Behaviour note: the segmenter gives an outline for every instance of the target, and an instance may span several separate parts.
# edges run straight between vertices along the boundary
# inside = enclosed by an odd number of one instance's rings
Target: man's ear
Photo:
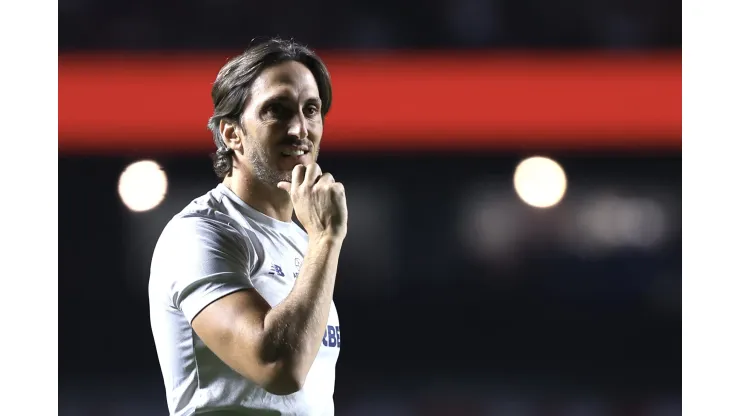
[[[239,151],[243,150],[243,146],[241,134],[239,134],[241,130],[239,125],[233,122],[221,119],[219,126],[219,130],[223,140],[227,147],[235,151]]]

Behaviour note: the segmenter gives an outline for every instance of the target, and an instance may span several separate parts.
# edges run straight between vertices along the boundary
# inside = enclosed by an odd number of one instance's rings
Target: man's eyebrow
[[[284,92],[286,93],[279,93],[273,96],[266,98],[263,102],[263,104],[274,103],[279,102],[292,101],[293,97],[290,93]],[[321,104],[322,102],[320,96],[312,96],[308,98],[307,97],[306,102],[314,104]]]

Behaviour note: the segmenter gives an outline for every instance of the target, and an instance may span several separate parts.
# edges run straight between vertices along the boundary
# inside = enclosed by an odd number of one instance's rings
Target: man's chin
[[[282,172],[289,172],[289,175],[292,175],[292,171],[294,167],[300,164],[308,166],[313,160],[312,154],[305,154],[300,156],[281,156],[277,163],[277,168]]]
[[[292,181],[292,171],[288,172],[282,171],[277,176],[278,179],[277,182],[287,182],[291,183]]]

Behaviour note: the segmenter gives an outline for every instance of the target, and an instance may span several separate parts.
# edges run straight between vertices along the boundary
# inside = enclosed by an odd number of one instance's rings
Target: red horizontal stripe
[[[326,55],[325,59],[332,75],[335,95],[333,107],[327,118],[322,150],[503,149],[535,147],[564,148],[681,148],[681,62],[679,53],[648,57],[629,55],[527,55],[440,54],[436,55],[392,54],[388,55]],[[59,67],[59,131],[61,152],[91,151],[96,152],[127,150],[206,151],[213,147],[205,125],[211,113],[210,87],[226,56],[148,56],[61,56]]]

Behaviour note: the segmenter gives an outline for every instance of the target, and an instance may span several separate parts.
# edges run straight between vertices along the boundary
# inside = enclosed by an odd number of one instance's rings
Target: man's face
[[[265,69],[252,84],[250,98],[244,111],[241,122],[243,129],[238,129],[237,133],[240,137],[244,148],[242,164],[259,180],[266,184],[275,185],[280,181],[291,181],[292,168],[299,164],[309,164],[317,160],[323,129],[323,121],[321,115],[321,103],[318,87],[312,74],[303,64],[293,61],[289,61]]]

